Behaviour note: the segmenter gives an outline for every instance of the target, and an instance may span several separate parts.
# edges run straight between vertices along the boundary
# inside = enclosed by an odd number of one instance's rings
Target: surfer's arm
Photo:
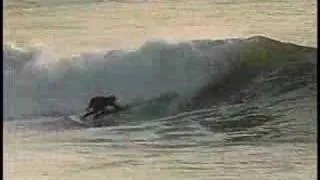
[[[113,105],[117,110],[121,110],[122,108],[122,107],[115,103]]]

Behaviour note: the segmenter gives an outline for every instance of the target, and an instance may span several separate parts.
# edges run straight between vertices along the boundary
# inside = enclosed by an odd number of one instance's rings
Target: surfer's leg
[[[94,117],[95,120],[99,117],[103,115],[104,113],[105,115],[105,111],[101,111],[101,112],[96,114]]]
[[[97,112],[93,111],[90,111],[92,112],[89,112],[82,116],[83,118],[87,118],[86,117],[95,113]]]
[[[94,119],[96,119],[101,116],[104,115],[106,115],[111,113],[113,113],[108,110],[105,109],[103,110],[99,113],[97,113],[94,117]]]

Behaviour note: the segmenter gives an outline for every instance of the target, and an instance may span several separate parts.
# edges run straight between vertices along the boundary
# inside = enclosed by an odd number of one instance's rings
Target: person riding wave
[[[97,96],[90,99],[88,107],[86,109],[87,113],[81,117],[84,119],[88,116],[94,114],[94,120],[103,115],[115,112],[117,112],[123,109],[123,108],[119,106],[116,102],[117,100],[115,96],[111,95],[112,96],[103,97],[105,96]],[[110,107],[111,107],[116,110],[115,111],[111,111],[105,108]]]

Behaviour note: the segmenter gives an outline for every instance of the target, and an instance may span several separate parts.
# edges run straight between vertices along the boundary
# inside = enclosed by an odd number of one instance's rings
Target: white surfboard
[[[90,126],[90,124],[82,120],[81,121],[81,117],[80,119],[78,115],[71,115],[73,116],[68,116],[68,119],[77,123],[81,125]]]

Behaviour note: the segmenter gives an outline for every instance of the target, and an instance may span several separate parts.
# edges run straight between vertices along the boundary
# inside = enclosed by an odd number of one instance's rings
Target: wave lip
[[[114,94],[119,97],[120,103],[124,104],[145,101],[145,106],[138,111],[141,114],[157,114],[157,117],[210,106],[226,101],[241,102],[260,95],[254,93],[253,86],[265,81],[260,80],[268,78],[272,73],[285,74],[291,73],[292,79],[301,77],[299,73],[306,74],[301,83],[311,84],[316,76],[310,72],[315,72],[316,49],[281,42],[261,36],[256,36],[244,39],[208,40],[197,40],[172,44],[161,42],[148,42],[135,51],[116,50],[105,52],[83,54],[69,59],[56,59],[50,56],[46,56],[46,52],[39,49],[19,49],[8,46],[4,46],[4,86],[5,96],[4,107],[6,116],[53,114],[57,111],[61,114],[68,114],[82,111],[87,104],[88,99],[92,96]],[[160,101],[155,99],[166,94],[175,94],[175,98]],[[275,82],[264,83],[265,87]],[[269,90],[261,89],[261,93]],[[297,72],[292,75],[293,71]]]

